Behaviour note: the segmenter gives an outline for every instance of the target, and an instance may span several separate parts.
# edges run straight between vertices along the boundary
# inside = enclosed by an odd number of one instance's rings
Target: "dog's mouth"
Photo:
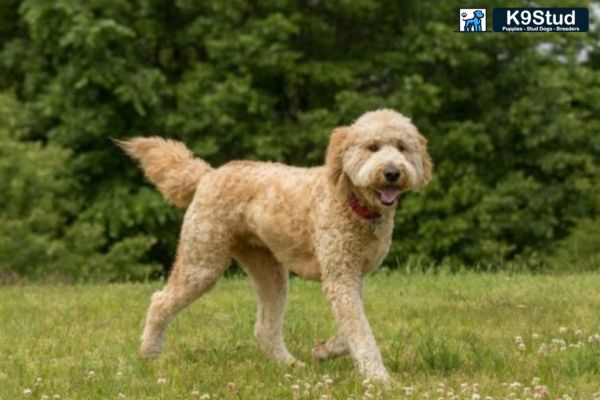
[[[385,186],[375,190],[378,198],[383,205],[389,206],[394,204],[400,195],[400,191],[397,187],[393,186]]]

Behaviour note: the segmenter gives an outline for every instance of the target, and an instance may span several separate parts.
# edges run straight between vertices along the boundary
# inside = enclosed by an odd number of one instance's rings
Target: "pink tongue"
[[[377,191],[380,195],[381,200],[386,203],[391,203],[395,201],[399,193],[398,189],[392,188],[385,188]]]

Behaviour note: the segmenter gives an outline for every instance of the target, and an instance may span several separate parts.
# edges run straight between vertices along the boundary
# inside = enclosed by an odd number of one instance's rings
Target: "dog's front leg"
[[[349,350],[346,338],[339,333],[337,333],[328,339],[319,343],[315,345],[312,351],[313,357],[318,360],[323,360],[348,354]]]
[[[326,296],[331,305],[338,327],[338,333],[347,345],[358,366],[360,372],[368,378],[385,382],[389,381],[389,376],[386,370],[380,353],[365,314],[361,296],[361,276],[357,273],[348,269],[342,271],[338,268],[323,275],[323,289]]]
[[[323,360],[336,357],[343,356],[349,354],[349,349],[347,341],[345,337],[338,331],[331,337],[326,340],[320,342],[315,345],[312,351],[313,357],[318,360]],[[363,296],[363,282],[361,279],[361,291],[360,289],[361,300],[362,302]]]

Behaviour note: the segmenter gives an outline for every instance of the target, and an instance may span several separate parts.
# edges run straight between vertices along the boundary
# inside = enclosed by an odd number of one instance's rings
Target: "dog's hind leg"
[[[218,279],[231,262],[230,240],[223,226],[208,218],[200,217],[196,218],[192,213],[184,222],[177,257],[170,277],[165,287],[160,291],[153,294],[147,314],[140,353],[144,357],[151,358],[159,356],[161,351],[163,335],[167,326],[177,313],[212,288]]]
[[[239,262],[250,277],[257,296],[257,313],[254,334],[262,351],[272,359],[290,364],[301,364],[289,352],[284,342],[283,335],[283,320],[288,289],[288,272],[274,257],[268,249],[254,247],[237,248],[233,257]]]

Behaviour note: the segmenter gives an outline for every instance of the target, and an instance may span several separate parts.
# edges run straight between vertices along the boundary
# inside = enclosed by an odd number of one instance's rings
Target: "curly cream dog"
[[[305,278],[320,281],[338,324],[337,334],[313,348],[313,355],[319,359],[350,353],[362,374],[371,379],[387,381],[389,377],[365,314],[362,301],[362,279],[382,262],[390,246],[396,205],[402,192],[422,188],[430,181],[432,165],[427,150],[427,141],[407,118],[394,111],[384,109],[366,113],[349,126],[335,129],[331,136],[324,167],[301,168],[275,163],[244,161],[233,161],[215,169],[193,155],[182,143],[158,138],[136,138],[119,143],[128,153],[140,162],[148,179],[155,184],[169,201],[180,207],[187,207],[174,266],[166,287],[152,296],[142,337],[141,354],[147,358],[160,355],[163,334],[170,320],[181,310],[210,289],[235,258],[250,277],[257,294],[258,310],[254,334],[262,350],[272,359],[295,364],[295,359],[287,350],[282,333],[283,316],[288,288],[288,270]]]

